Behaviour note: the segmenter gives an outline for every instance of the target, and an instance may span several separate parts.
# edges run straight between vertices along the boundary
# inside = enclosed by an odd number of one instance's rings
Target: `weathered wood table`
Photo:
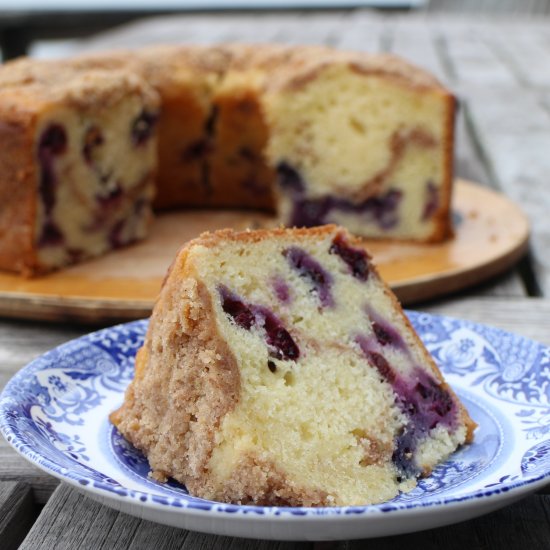
[[[171,17],[132,25],[123,30],[73,44],[74,50],[171,41],[209,42],[234,40],[321,43],[362,50],[396,52],[430,70],[456,91],[462,102],[459,117],[456,174],[502,191],[524,209],[533,225],[529,254],[509,273],[444,300],[423,304],[416,308],[473,320],[507,329],[550,345],[550,103],[550,20],[462,19],[435,16],[383,15],[362,11],[325,13]],[[401,548],[408,547],[439,548],[550,548],[550,497],[544,491],[495,513],[461,524],[414,534],[379,539],[336,543],[281,543],[217,537],[156,525],[101,506],[31,466],[21,458],[0,438],[0,547],[4,550],[19,547],[27,549],[52,548],[220,548]],[[6,320],[0,321],[0,387],[30,360],[55,345],[88,332],[91,327]]]

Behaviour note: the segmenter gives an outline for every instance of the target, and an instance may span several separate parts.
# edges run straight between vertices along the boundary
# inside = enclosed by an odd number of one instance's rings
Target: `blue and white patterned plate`
[[[550,349],[524,338],[497,329],[455,319],[408,312],[414,326],[478,424],[474,443],[456,453],[411,492],[380,505],[324,508],[293,508],[242,506],[212,502],[189,496],[184,487],[172,482],[161,484],[147,477],[148,465],[142,455],[126,443],[108,422],[108,414],[121,404],[124,390],[132,377],[134,357],[143,340],[148,322],[138,321],[95,332],[54,349],[22,369],[8,384],[0,398],[0,429],[15,449],[34,464],[93,498],[122,511],[165,524],[211,533],[267,539],[310,540],[365,538],[420,530],[465,520],[498,508],[522,497],[550,481]]]

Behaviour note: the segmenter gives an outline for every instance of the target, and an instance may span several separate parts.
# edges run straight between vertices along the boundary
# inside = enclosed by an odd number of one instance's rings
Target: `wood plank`
[[[340,48],[369,52],[378,52],[383,49],[384,37],[388,31],[388,20],[370,12],[365,13],[359,9],[351,15],[346,25],[341,28],[336,41],[334,45]]]
[[[14,320],[10,321],[0,320],[0,392],[10,378],[21,368],[40,355],[52,348],[71,339],[82,335],[90,331],[90,327],[84,325],[80,327],[73,325],[69,326],[62,323],[45,325],[41,323]],[[0,462],[0,471],[3,466]]]
[[[52,347],[89,332],[90,327],[61,324],[48,324],[24,321],[0,320],[0,371],[5,372],[14,372]]]
[[[141,548],[157,548],[156,540],[166,540],[166,546],[162,546],[161,550],[165,548],[178,548],[182,550],[206,550],[222,548],[229,550],[304,550],[309,549],[309,543],[293,542],[263,541],[211,535],[167,527],[146,521],[140,521],[132,540],[132,547]],[[108,549],[112,548],[108,539],[103,548]],[[121,550],[129,547],[122,545]]]
[[[110,531],[118,514],[103,506],[80,495],[66,486],[61,485],[51,497],[20,547],[22,549],[57,548],[100,548],[101,542]],[[88,501],[82,506],[84,500]]]
[[[393,35],[392,47],[391,51],[430,71],[452,89],[453,73],[445,63],[445,56],[441,49],[441,42],[438,33],[426,25],[417,25],[411,26],[402,21],[392,29]],[[458,110],[456,119],[455,150],[455,173],[458,177],[462,177],[489,186],[493,185],[492,177],[478,147],[471,127],[468,123],[468,107],[465,100],[458,99],[462,105]],[[478,287],[474,292],[478,294],[521,296],[525,295],[526,290],[519,271],[516,269],[505,277],[494,279],[491,284]]]
[[[213,548],[279,550],[304,549],[309,548],[308,543],[245,540],[201,534],[147,522],[100,505],[64,485],[59,487],[45,507],[20,547],[22,550],[58,548],[87,548],[102,549],[155,548],[155,550]],[[550,534],[549,516],[550,510],[550,495],[532,495],[521,501],[503,509],[470,521],[437,529],[399,536],[340,543],[316,543],[314,549],[325,550],[329,548],[399,550],[406,543],[408,547],[421,547],[428,550],[442,548],[462,550],[466,548],[504,548],[517,549],[544,548]]]
[[[70,45],[74,54],[83,51],[92,51],[121,48],[137,48],[148,44],[171,43],[189,43],[208,44],[216,42],[226,42],[235,41],[256,42],[275,41],[285,27],[295,24],[297,15],[278,14],[271,17],[257,13],[249,15],[220,15],[214,16],[178,15],[155,17],[140,20],[108,30],[85,39],[71,41]]]
[[[455,84],[465,99],[466,119],[487,169],[490,180],[520,206],[532,221],[532,236],[531,245],[533,264],[537,285],[546,294],[550,293],[550,261],[546,252],[550,244],[550,219],[544,214],[550,206],[550,198],[546,190],[550,159],[547,153],[550,146],[550,113],[537,91],[525,87],[525,79],[518,75],[516,68],[504,55],[500,54],[492,41],[496,30],[495,25],[482,27],[473,25],[471,29],[456,27],[446,34],[443,43],[443,52],[451,66]]]
[[[550,207],[550,196],[548,192],[548,175],[550,171],[550,113],[542,106],[538,97],[525,91],[519,92],[499,92],[499,101],[495,101],[494,94],[486,93],[472,94],[468,102],[480,142],[491,162],[492,168],[502,190],[523,209],[531,220],[532,228],[531,248],[533,255],[533,266],[540,285],[545,295],[550,295],[550,258],[547,253],[550,248],[550,219],[547,214]]]
[[[517,79],[522,85],[533,88],[542,87],[550,88],[550,76],[547,69],[550,61],[550,45],[543,33],[539,31],[523,29],[515,34],[512,42],[495,29],[490,29],[483,38],[488,45],[510,68],[516,75]]]
[[[445,42],[448,53],[453,62],[458,81],[464,86],[481,86],[492,89],[499,87],[507,87],[514,88],[518,86],[518,82],[516,76],[509,68],[487,45],[477,33],[473,31],[457,36],[445,34]]]
[[[300,12],[269,14],[256,13],[239,15],[221,14],[207,16],[185,15],[151,18],[126,24],[118,28],[99,33],[90,38],[67,43],[75,54],[82,51],[93,51],[117,48],[137,48],[148,44],[165,43],[190,43],[207,44],[219,42],[275,42],[309,44],[329,44],[338,42],[338,38],[349,22],[349,12],[339,11],[327,14]]]
[[[281,25],[280,31],[276,36],[276,41],[291,44],[317,45],[321,44],[328,45],[337,43],[340,35],[348,20],[348,15],[344,12],[332,12],[327,14],[323,14],[308,12],[304,12],[286,20],[284,25]],[[264,39],[260,42],[265,42],[268,40]]]
[[[281,543],[274,541],[257,541],[201,534],[148,522],[101,505],[63,484],[56,491],[48,502],[20,547],[21,550],[35,550],[57,548],[62,549],[83,548],[112,550],[132,548],[153,548],[157,550],[226,548],[235,550],[240,549],[283,550],[306,549],[309,545],[305,543]]]
[[[0,481],[0,541],[2,550],[9,550],[16,549],[25,537],[34,522],[36,515],[35,505],[32,496],[30,487],[26,484],[19,482]]]
[[[449,86],[451,83],[451,76],[449,73],[448,68],[444,65],[443,60],[438,48],[439,33],[437,32],[427,24],[416,25],[409,25],[406,20],[402,20],[391,26],[392,38],[392,42],[391,51],[399,55],[430,72],[442,82]]]
[[[444,12],[445,14],[454,13],[462,14],[467,13],[478,15],[481,13],[513,15],[511,14],[531,14],[531,15],[548,13],[548,4],[547,0],[523,0],[519,2],[516,0],[462,0],[458,2],[455,0],[430,0],[427,9],[430,13],[437,13]]]
[[[57,479],[34,466],[20,455],[0,436],[0,482],[15,482],[22,481],[29,486],[32,491],[33,500],[38,504],[42,504],[46,503],[59,484]]]
[[[540,548],[548,548],[550,537],[550,526],[548,522],[550,511],[550,497],[534,495],[503,509],[470,521],[436,529],[404,535],[343,543],[338,548],[349,550],[401,550],[405,547],[410,548],[421,548],[425,550],[438,550],[442,548],[449,550],[458,550],[484,548],[505,548],[511,550],[520,550]]]
[[[417,308],[423,311],[465,319],[486,324],[519,334],[544,344],[550,346],[550,300],[537,298],[516,298],[512,297],[504,298],[491,297],[481,298],[468,298],[462,297],[431,304],[422,304]]]

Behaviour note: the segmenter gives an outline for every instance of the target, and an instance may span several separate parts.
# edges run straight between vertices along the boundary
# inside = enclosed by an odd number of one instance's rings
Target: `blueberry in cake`
[[[170,269],[153,312],[145,342],[137,354],[135,376],[126,393],[123,405],[110,418],[123,435],[147,456],[155,479],[173,478],[186,485],[192,495],[220,501],[264,505],[320,506],[378,503],[415,487],[417,478],[427,474],[459,446],[472,440],[475,424],[447,384],[359,241],[335,225],[309,229],[284,229],[237,232],[226,230],[200,236],[183,247]]]

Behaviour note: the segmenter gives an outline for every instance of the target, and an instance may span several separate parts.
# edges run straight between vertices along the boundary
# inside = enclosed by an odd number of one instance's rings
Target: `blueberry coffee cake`
[[[189,207],[252,208],[273,211],[281,225],[303,227],[340,223],[358,236],[433,242],[447,238],[451,232],[449,209],[452,181],[454,97],[430,75],[394,56],[345,52],[318,46],[234,45],[207,46],[152,46],[138,50],[90,54],[59,61],[20,59],[0,66],[0,129],[5,146],[0,151],[0,268],[32,274],[57,268],[145,237],[153,192],[155,209],[169,209]]]
[[[336,225],[309,229],[284,229],[237,232],[226,230],[203,234],[182,248],[170,269],[153,312],[143,347],[138,351],[134,378],[127,390],[123,404],[110,418],[125,438],[146,455],[156,480],[174,479],[186,485],[191,494],[208,499],[246,504],[308,506],[350,505],[382,502],[410,489],[459,446],[472,440],[475,424],[446,382],[402,311],[396,299],[380,278],[361,242]]]

